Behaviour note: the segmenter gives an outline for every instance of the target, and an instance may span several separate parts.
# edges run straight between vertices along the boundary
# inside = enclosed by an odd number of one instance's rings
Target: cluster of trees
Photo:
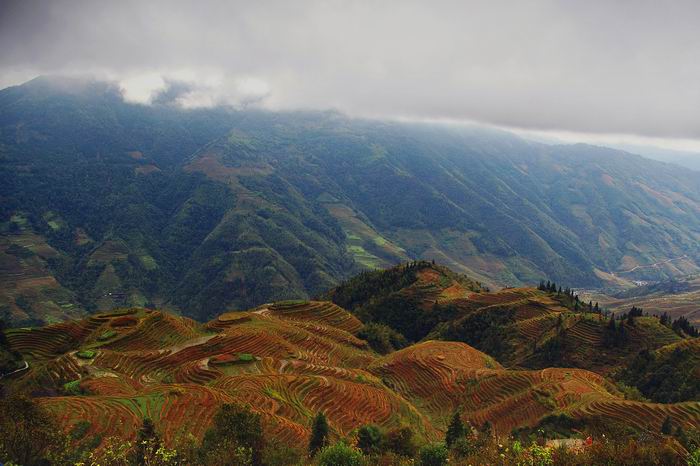
[[[607,347],[620,347],[625,345],[628,341],[629,336],[625,328],[625,320],[623,319],[618,322],[617,323],[614,312],[610,317],[608,324],[607,324],[603,338],[603,344]],[[627,320],[629,323],[629,318]]]
[[[567,287],[563,289],[560,285],[558,288],[555,282],[541,280],[537,288],[541,291],[554,294],[566,305],[576,311],[584,311],[597,313],[601,312],[598,302],[594,303],[590,301],[586,304],[580,300],[579,296],[575,293],[573,289]]]
[[[660,427],[660,437],[653,441],[639,442],[632,432],[621,430],[612,423],[605,423],[588,431],[577,423],[575,429],[596,439],[583,449],[571,450],[546,446],[544,441],[564,428],[564,435],[571,435],[572,420],[563,419],[545,420],[537,427],[513,436],[497,436],[489,422],[477,429],[464,421],[458,409],[451,417],[442,441],[421,444],[409,427],[400,427],[387,431],[375,425],[365,425],[358,428],[350,437],[330,442],[331,430],[323,412],[314,417],[307,452],[293,446],[282,445],[267,438],[263,429],[260,416],[244,406],[233,404],[222,405],[199,446],[191,438],[179,441],[174,449],[166,447],[153,422],[145,418],[133,442],[87,435],[90,429],[89,423],[78,423],[67,436],[61,433],[52,417],[31,399],[20,397],[0,398],[0,462],[28,466],[64,465],[161,466],[203,465],[210,466],[349,466],[394,465],[445,466],[449,464],[555,465],[624,464],[677,464],[700,459],[700,433],[695,429],[685,431],[669,418]]]
[[[364,325],[357,335],[360,338],[366,340],[372,349],[381,354],[386,354],[404,348],[408,346],[408,342],[404,336],[390,327],[386,325],[378,323],[369,323]]]
[[[392,329],[410,342],[421,340],[438,324],[454,317],[458,311],[454,307],[434,305],[430,312],[425,311],[425,298],[420,289],[406,290],[417,281],[417,272],[426,268],[436,267],[434,262],[421,260],[410,262],[385,270],[366,271],[350,279],[333,290],[327,297],[340,306],[350,311],[365,323],[381,324]],[[440,272],[446,274],[445,278],[459,280],[476,290],[482,288],[479,284],[439,266]],[[370,328],[369,332],[381,333],[376,337],[371,333],[369,337],[383,339],[385,331],[378,328]],[[380,343],[378,351],[382,352],[387,346]],[[401,346],[402,342],[394,341]]]
[[[700,399],[700,380],[697,376],[697,358],[692,349],[680,347],[669,352],[659,353],[645,349],[639,352],[637,356],[618,375],[618,379],[628,385],[636,387],[645,397],[653,401],[668,403]]]
[[[671,327],[673,331],[682,336],[685,334],[691,337],[699,337],[700,333],[697,328],[690,323],[686,317],[682,316],[675,320],[671,323]]]

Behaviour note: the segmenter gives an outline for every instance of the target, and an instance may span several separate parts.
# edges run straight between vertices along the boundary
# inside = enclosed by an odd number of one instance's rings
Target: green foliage
[[[301,464],[304,457],[304,452],[297,448],[283,444],[270,442],[263,451],[262,462],[265,466],[297,466]]]
[[[82,359],[91,359],[95,357],[97,353],[93,350],[81,350],[76,353],[76,356]]]
[[[117,332],[113,330],[108,330],[99,335],[98,340],[101,341],[105,341],[110,339],[116,336]]]
[[[205,464],[222,465],[241,462],[255,466],[262,464],[262,452],[265,445],[261,423],[259,414],[253,413],[249,408],[234,404],[224,404],[214,417],[212,425],[205,434],[197,456]]]
[[[420,448],[419,455],[419,462],[421,466],[443,466],[448,463],[449,453],[445,444],[441,443],[431,443]]]
[[[396,350],[406,347],[408,343],[405,337],[387,325],[376,323],[369,323],[364,325],[362,329],[358,332],[357,336],[367,341],[372,349],[381,354],[387,354]]]
[[[383,434],[379,427],[375,425],[364,425],[359,428],[357,434],[357,447],[366,455],[378,454],[383,444]]]
[[[417,451],[417,446],[414,433],[409,427],[405,426],[389,430],[385,436],[384,443],[385,449],[403,457],[413,457]]]
[[[145,466],[147,461],[149,450],[157,450],[161,445],[160,439],[155,430],[155,426],[150,418],[144,418],[142,425],[137,434],[135,453],[136,462],[137,466]]]
[[[47,261],[49,270],[83,308],[92,310],[138,299],[168,303],[202,319],[228,308],[246,308],[279,299],[305,299],[336,284],[361,267],[347,251],[353,244],[331,213],[335,207],[355,213],[355,219],[397,247],[366,249],[385,265],[436,250],[462,265],[466,256],[482,258],[494,264],[481,270],[493,279],[511,284],[531,282],[537,273],[586,287],[601,284],[593,269],[605,270],[625,257],[672,257],[682,248],[691,261],[699,258],[694,233],[700,230],[700,220],[691,207],[700,195],[693,173],[608,149],[585,146],[538,146],[503,133],[407,124],[377,124],[326,113],[273,113],[216,109],[182,110],[166,105],[143,106],[126,103],[102,82],[69,87],[44,77],[0,92],[2,167],[0,171],[0,220],[10,233],[33,232],[47,239],[61,256]],[[693,201],[669,209],[653,195],[654,191]],[[123,245],[121,254],[94,254],[109,241]],[[380,320],[412,340],[418,339],[389,319]],[[644,214],[644,223],[626,211],[631,204]],[[9,252],[18,258],[29,253],[15,247]],[[78,228],[91,242],[75,241]],[[643,272],[665,278],[661,268]],[[30,301],[33,317],[43,317]],[[356,308],[351,296],[345,307]],[[601,173],[615,182],[601,182]]]
[[[66,395],[73,396],[81,395],[83,393],[80,384],[80,379],[63,384],[63,389]]]
[[[667,435],[671,435],[673,432],[673,426],[671,418],[668,415],[664,420],[661,426],[660,430],[662,434]]]
[[[696,449],[688,453],[687,458],[687,466],[700,466],[700,448],[696,448]]]
[[[0,398],[0,449],[0,463],[12,462],[25,466],[30,466],[47,464],[52,454],[62,448],[64,441],[54,420],[48,413],[32,400],[25,397],[13,397]]]
[[[696,400],[700,395],[700,379],[695,375],[698,362],[698,357],[691,348],[680,347],[673,350],[660,353],[647,350],[643,350],[617,375],[618,379],[628,385],[638,388],[643,395],[653,401],[667,403],[691,400]]]
[[[323,448],[317,456],[317,462],[318,466],[361,466],[363,463],[363,457],[361,451],[352,447],[341,441],[333,445]]]
[[[466,435],[466,429],[461,419],[461,414],[459,410],[456,410],[453,414],[450,422],[447,429],[445,438],[445,442],[448,448],[452,447],[454,443],[458,440],[462,438]]]
[[[329,426],[325,415],[320,411],[315,417],[312,424],[311,436],[309,442],[309,448],[308,448],[310,456],[313,456],[320,450],[328,444]]]
[[[447,340],[464,342],[498,359],[512,354],[512,345],[510,337],[513,333],[514,313],[512,309],[494,306],[484,310],[469,313],[462,317],[449,321],[441,333],[441,337]],[[443,314],[447,316],[458,314],[453,305],[441,306]]]

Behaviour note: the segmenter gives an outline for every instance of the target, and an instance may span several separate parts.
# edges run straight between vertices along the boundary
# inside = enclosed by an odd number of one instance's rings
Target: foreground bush
[[[420,449],[419,456],[421,466],[442,466],[447,464],[449,455],[447,447],[441,443],[435,443],[426,445]]]
[[[341,441],[331,446],[323,448],[317,457],[317,464],[320,466],[361,466],[363,463],[363,456],[361,451],[348,445]]]

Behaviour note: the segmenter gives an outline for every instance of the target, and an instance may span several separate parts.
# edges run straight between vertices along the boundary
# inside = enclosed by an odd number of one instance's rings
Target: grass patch
[[[80,387],[80,381],[79,379],[64,384],[63,387],[64,392],[68,395],[73,396],[77,396],[82,394],[82,390]]]
[[[95,357],[97,353],[93,350],[81,350],[76,353],[76,357],[83,359],[91,359]]]
[[[100,341],[105,341],[110,339],[116,336],[117,332],[113,330],[107,330],[98,337],[99,342]]]

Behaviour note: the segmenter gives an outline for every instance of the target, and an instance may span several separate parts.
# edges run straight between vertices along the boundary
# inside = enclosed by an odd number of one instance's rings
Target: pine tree
[[[466,432],[465,427],[461,419],[461,414],[459,410],[456,410],[453,414],[451,421],[448,427],[445,439],[446,445],[449,447],[451,447],[453,443],[459,439],[464,437]]]
[[[670,416],[667,416],[661,426],[661,433],[665,435],[671,435],[673,431],[672,421],[671,420]]]
[[[310,456],[314,456],[317,452],[327,445],[328,441],[328,435],[329,429],[326,417],[322,412],[319,412],[314,419],[312,429],[311,437],[309,443],[309,450]]]
[[[136,464],[142,466],[146,464],[148,454],[153,452],[158,449],[160,440],[156,432],[154,424],[150,418],[145,418],[143,421],[142,426],[139,430],[137,435],[136,450],[135,452],[136,456]]]

